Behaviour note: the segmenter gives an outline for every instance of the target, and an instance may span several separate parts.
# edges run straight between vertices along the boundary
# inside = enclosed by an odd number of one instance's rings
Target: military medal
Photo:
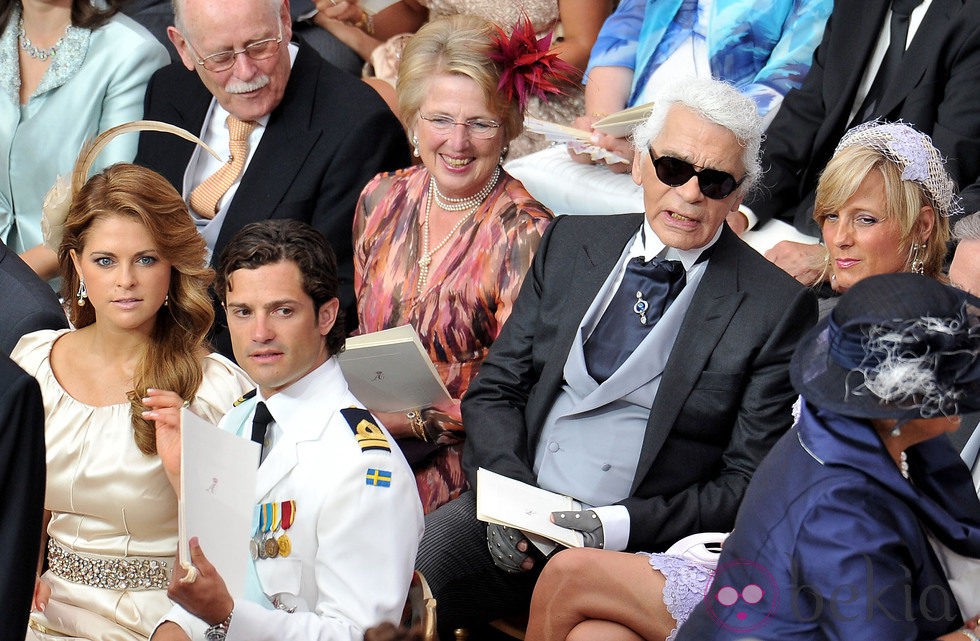
[[[251,526],[252,537],[249,544],[250,555],[253,560],[259,559],[259,547],[257,542],[259,535],[259,520],[260,508],[259,506],[255,506],[253,513],[252,525]]]
[[[291,541],[286,531],[291,527],[295,518],[296,510],[296,500],[290,500],[280,503],[280,509],[281,519],[280,521],[283,533],[277,540],[279,554],[283,557],[288,557],[291,552]]]
[[[272,503],[262,503],[258,509],[260,510],[258,531],[253,541],[256,545],[258,558],[263,559],[269,558],[269,547],[266,540],[270,529],[272,518]]]
[[[279,547],[277,542],[275,538],[270,536],[264,543],[264,552],[268,558],[276,558],[279,554]]]
[[[264,543],[265,551],[268,558],[276,558],[279,554],[279,547],[274,533],[279,529],[280,518],[279,503],[275,502],[264,504],[263,509],[268,513],[267,526],[268,536]]]

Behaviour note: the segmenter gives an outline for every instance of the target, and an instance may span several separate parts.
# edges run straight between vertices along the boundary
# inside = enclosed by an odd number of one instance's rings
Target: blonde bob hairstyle
[[[493,25],[477,16],[455,15],[428,22],[406,44],[399,67],[397,91],[399,112],[410,139],[413,135],[421,106],[428,91],[431,78],[438,74],[457,74],[470,78],[480,87],[487,107],[500,122],[504,144],[516,138],[523,130],[523,115],[516,100],[507,101],[497,89],[501,71],[497,64],[489,57],[494,48]]]
[[[167,303],[158,310],[149,345],[137,365],[129,397],[135,442],[143,454],[156,453],[155,428],[140,415],[145,408],[141,401],[149,387],[174,391],[185,400],[193,399],[203,379],[202,357],[209,349],[206,337],[214,318],[214,310],[207,290],[215,274],[206,264],[206,244],[196,228],[181,196],[167,180],[150,169],[120,162],[91,177],[73,197],[64,227],[64,234],[58,254],[62,279],[62,295],[66,303],[70,320],[77,329],[99,322],[92,305],[79,306],[77,295],[80,279],[71,259],[71,251],[81,255],[88,240],[89,232],[95,222],[112,216],[134,220],[147,229],[161,257],[171,263],[172,269]]]
[[[884,219],[897,219],[901,231],[900,250],[908,255],[904,271],[910,271],[913,256],[912,245],[917,242],[917,235],[920,230],[920,211],[923,206],[932,206],[926,193],[918,183],[901,180],[902,168],[875,149],[861,146],[853,146],[842,149],[831,159],[820,178],[816,191],[813,218],[821,228],[828,215],[839,210],[858,189],[870,172],[877,171],[883,178],[885,195],[886,211],[880,213]],[[941,280],[943,263],[950,234],[948,219],[935,210],[935,221],[931,234],[925,242],[925,251],[918,256],[924,265],[924,275]],[[829,259],[825,271],[829,271]]]

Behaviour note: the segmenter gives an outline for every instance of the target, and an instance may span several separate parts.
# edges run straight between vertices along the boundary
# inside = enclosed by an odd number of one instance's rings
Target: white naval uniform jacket
[[[255,569],[263,592],[282,610],[237,598],[226,641],[294,640],[299,641],[362,641],[364,630],[383,621],[398,622],[407,596],[423,526],[422,510],[413,473],[391,436],[376,423],[351,425],[340,410],[363,406],[350,392],[335,358],[265,401],[281,431],[257,472],[256,504],[296,500],[296,516],[288,532],[292,545],[291,556],[255,560]],[[218,426],[250,439],[252,417],[258,397],[254,396],[230,410]],[[178,622],[193,639],[204,639],[202,622],[176,606],[165,619]]]

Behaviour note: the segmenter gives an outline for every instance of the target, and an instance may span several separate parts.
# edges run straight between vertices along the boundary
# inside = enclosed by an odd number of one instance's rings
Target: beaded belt
[[[164,560],[148,558],[130,558],[85,556],[77,554],[66,549],[50,538],[48,544],[48,557],[49,569],[55,574],[69,581],[93,587],[117,590],[140,590],[165,589],[169,582],[168,562]]]

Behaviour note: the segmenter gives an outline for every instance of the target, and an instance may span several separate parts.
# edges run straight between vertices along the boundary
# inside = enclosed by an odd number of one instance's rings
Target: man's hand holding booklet
[[[496,523],[521,530],[535,546],[546,555],[556,548],[553,542],[569,547],[584,547],[583,532],[559,526],[551,521],[551,512],[582,510],[581,504],[573,498],[536,487],[495,473],[481,467],[477,473],[477,518],[488,523]]]

